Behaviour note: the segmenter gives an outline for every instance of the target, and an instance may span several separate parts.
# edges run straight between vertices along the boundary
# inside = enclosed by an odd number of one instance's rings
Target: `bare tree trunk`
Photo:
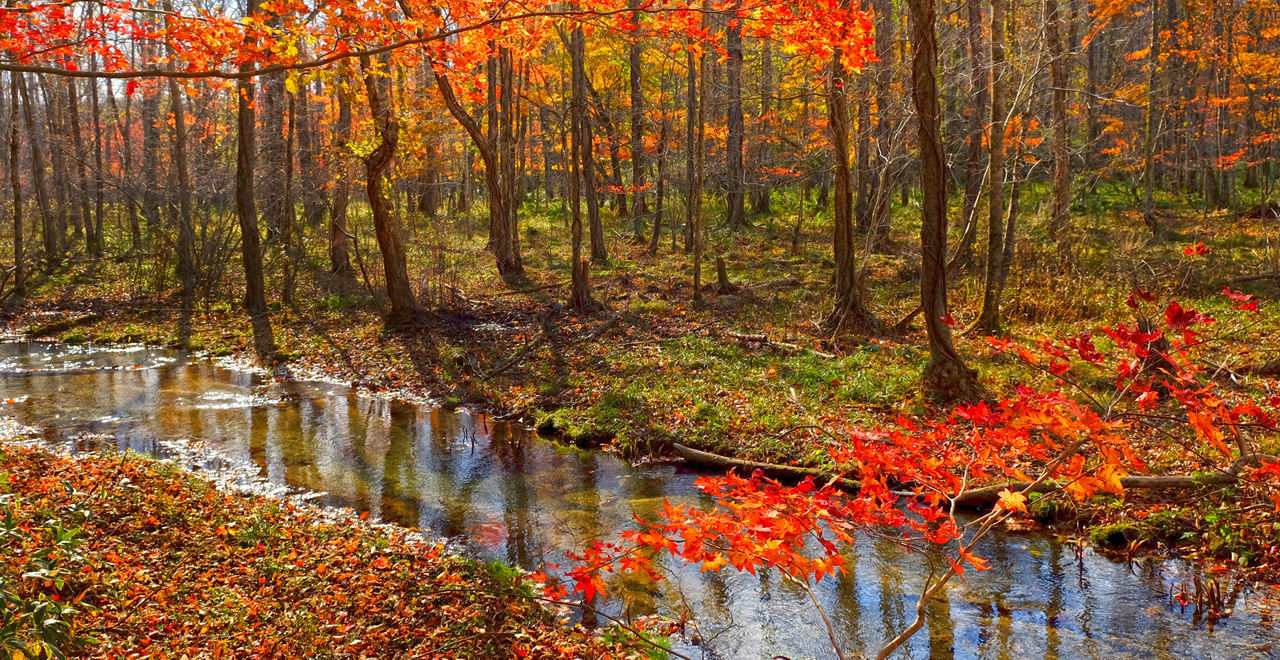
[[[587,96],[585,66],[585,38],[580,25],[572,32],[569,46],[572,70],[571,130],[573,141],[573,149],[577,156],[571,155],[566,159],[566,164],[571,170],[569,178],[569,204],[572,218],[571,231],[572,235],[571,260],[572,275],[570,301],[571,308],[580,312],[587,312],[600,308],[591,296],[589,278],[589,262],[582,257],[583,227],[581,207],[582,188],[587,180],[582,173],[590,171],[592,154],[590,120],[587,114]]]
[[[1069,219],[1071,196],[1071,178],[1068,146],[1066,54],[1062,39],[1060,8],[1057,0],[1045,0],[1045,20],[1051,60],[1050,64],[1052,89],[1053,153],[1053,194],[1049,233],[1056,242],[1060,267],[1067,267],[1070,256]]]
[[[159,114],[159,89],[150,89],[143,92],[141,115],[143,135],[142,198],[142,214],[147,226],[147,239],[153,243],[157,229],[162,225],[160,215],[160,204],[154,185],[159,179],[159,145],[160,137]]]
[[[984,178],[989,175],[983,163],[983,144],[985,136],[986,121],[991,115],[988,107],[990,84],[986,49],[983,43],[982,15],[979,0],[967,0],[967,32],[970,63],[970,85],[973,102],[971,109],[966,166],[966,184],[962,210],[963,232],[956,254],[956,263],[968,263],[971,259],[977,233],[977,206],[982,191]]]
[[[702,269],[704,233],[702,207],[705,174],[706,102],[708,87],[707,53],[704,49],[699,56],[698,67],[701,91],[698,95],[697,106],[696,160],[692,202],[692,211],[693,221],[691,231],[693,242],[693,302],[702,302]],[[710,0],[703,0],[702,28],[707,30]]]
[[[168,84],[175,121],[172,150],[172,158],[178,185],[179,217],[177,236],[178,277],[181,285],[181,295],[184,307],[189,308],[194,297],[196,271],[193,259],[193,244],[194,240],[191,196],[187,166],[185,114],[183,95],[176,78],[168,78]]]
[[[1006,14],[1004,0],[993,0],[990,20],[991,34],[991,58],[992,66],[990,127],[988,134],[989,154],[988,177],[989,202],[988,235],[982,309],[971,330],[986,335],[998,335],[1003,333],[999,307],[1000,303],[999,278],[1004,236],[1004,198],[1005,158],[1004,150],[1005,100],[1005,74]]]
[[[759,120],[762,132],[770,131],[771,114],[774,110],[773,62],[772,39],[764,38],[761,45],[761,102]],[[753,209],[755,213],[762,214],[771,212],[771,189],[768,177],[757,175],[753,183],[757,186],[753,196]],[[762,143],[755,151],[756,171],[771,164],[764,161],[770,157],[768,143]]]
[[[135,255],[140,253],[142,240],[138,214],[138,194],[133,166],[132,131],[132,96],[126,95],[124,112],[121,113],[113,92],[111,80],[107,79],[107,96],[116,120],[121,139],[121,160],[123,167],[122,175],[124,196],[123,200],[127,213],[131,240],[130,249]]]
[[[937,87],[937,45],[935,29],[936,17],[935,0],[909,0],[913,51],[912,95],[917,117],[920,151],[922,209],[921,244],[922,249],[921,280],[921,305],[930,347],[929,359],[922,374],[922,388],[926,396],[939,402],[974,398],[980,390],[976,371],[968,368],[955,350],[948,324],[946,277],[946,243],[947,231],[944,172],[945,158],[941,141]]]
[[[41,216],[41,230],[43,235],[46,265],[52,266],[59,259],[59,242],[47,187],[45,166],[37,132],[29,87],[23,75],[18,72],[13,72],[23,105],[24,122],[27,129],[30,158],[37,203]]]
[[[325,174],[321,165],[319,134],[314,119],[314,108],[309,85],[300,85],[296,103],[297,131],[300,180],[304,217],[307,228],[314,229],[319,227],[324,219],[326,205],[323,190],[323,182]]]
[[[647,254],[653,256],[658,253],[660,236],[663,223],[665,196],[667,149],[667,138],[669,130],[669,119],[664,105],[661,109],[660,129],[657,144],[657,153],[656,194],[652,235]],[[661,90],[661,98],[665,100],[667,91],[667,80],[664,74],[662,79]]]
[[[360,61],[378,146],[365,159],[366,185],[375,227],[375,232],[382,256],[388,297],[391,304],[390,321],[394,324],[408,323],[422,311],[412,293],[400,227],[385,191],[386,172],[392,161],[399,140],[399,125],[392,113],[389,99],[384,97],[390,92],[386,79],[380,79],[372,67],[368,56],[362,56]]]
[[[686,168],[686,214],[684,232],[684,249],[687,254],[692,250],[696,185],[695,180],[696,174],[696,125],[697,79],[698,73],[694,53],[687,39],[685,44],[688,79],[685,117],[686,121],[685,144]]]
[[[67,77],[66,82],[68,101],[68,114],[71,132],[70,155],[75,162],[76,182],[74,187],[75,199],[72,203],[75,209],[73,227],[75,239],[85,239],[87,251],[92,248],[92,221],[88,193],[89,189],[84,144],[79,115],[79,90],[74,78]],[[89,231],[84,231],[87,226]]]
[[[1160,51],[1159,32],[1159,0],[1151,0],[1150,50],[1147,57],[1148,67],[1148,82],[1146,116],[1146,128],[1144,138],[1144,221],[1153,234],[1158,233],[1158,222],[1154,213],[1155,136],[1158,129],[1157,92],[1157,74]]]
[[[286,74],[281,71],[264,76],[262,95],[263,123],[262,149],[263,157],[263,214],[267,230],[267,242],[281,242],[287,246],[289,238],[286,234],[289,228],[294,210],[288,206],[286,161],[288,157],[285,116],[287,103]]]
[[[105,187],[104,177],[105,173],[103,155],[103,135],[98,86],[98,78],[90,78],[91,102],[91,108],[93,127],[93,143],[95,170],[94,185],[94,195],[95,203],[94,220],[91,232],[91,251],[96,255],[101,255],[104,249],[103,222],[105,211]],[[98,68],[97,57],[91,55],[91,70],[96,72]]]
[[[246,290],[244,306],[251,319],[265,318],[267,307],[262,262],[260,229],[254,196],[256,139],[256,120],[253,101],[254,91],[252,79],[244,78],[239,81],[237,89],[238,106],[237,129],[237,163],[235,192],[237,212],[241,233],[242,258],[246,281]],[[252,6],[256,7],[256,1],[252,0]]]
[[[835,298],[833,308],[825,320],[826,326],[834,331],[846,328],[859,332],[874,333],[882,330],[882,324],[866,306],[861,298],[860,281],[855,250],[852,179],[849,157],[847,81],[841,50],[836,48],[831,59],[827,99],[828,125],[831,137],[834,166],[834,188],[833,219],[834,223],[833,254],[835,265]]]
[[[335,152],[335,187],[333,199],[333,206],[330,217],[329,238],[330,273],[349,278],[354,275],[348,252],[348,241],[347,220],[352,168],[350,162],[350,144],[352,128],[352,112],[348,93],[338,88],[338,119],[334,130]],[[339,79],[349,80],[349,69],[344,65],[339,65]]]
[[[18,126],[19,120],[19,87],[22,83],[22,73],[10,72],[10,117],[8,141],[8,172],[12,193],[12,212],[14,233],[15,295],[22,295],[25,282],[23,229],[23,207],[20,174],[20,138]]]
[[[499,273],[506,281],[511,282],[523,277],[524,273],[513,235],[514,231],[514,182],[508,181],[514,177],[513,171],[503,176],[506,163],[514,167],[514,144],[510,129],[510,122],[504,122],[502,118],[510,116],[510,105],[494,109],[490,116],[490,121],[503,124],[502,132],[495,125],[483,132],[478,124],[457,99],[447,74],[438,71],[436,75],[437,87],[450,112],[469,134],[485,165],[485,179],[488,191],[490,220],[490,245],[494,252]],[[510,72],[509,52],[504,48],[498,58],[507,62],[501,66],[503,72]],[[494,70],[500,69],[495,60]]]
[[[879,61],[874,64],[877,108],[875,150],[876,158],[874,178],[872,184],[872,246],[882,246],[887,242],[891,223],[892,192],[894,184],[894,174],[892,166],[894,128],[890,110],[893,96],[892,85],[892,71],[894,32],[893,4],[891,0],[872,0],[875,12],[876,50]]]
[[[742,69],[743,65],[742,20],[735,13],[741,9],[742,0],[734,0],[726,36],[728,102],[726,156],[728,163],[728,188],[726,197],[728,226],[731,231],[737,231],[746,224],[744,204],[744,187],[745,177],[743,157],[744,131],[744,120],[742,106]]]
[[[638,243],[644,243],[644,217],[647,212],[644,193],[645,175],[643,120],[644,102],[642,84],[642,70],[641,43],[638,35],[640,19],[639,7],[641,0],[629,0],[628,6],[632,9],[631,22],[638,27],[632,33],[629,49],[631,132],[630,154],[633,192],[631,208],[633,229],[633,240]]]

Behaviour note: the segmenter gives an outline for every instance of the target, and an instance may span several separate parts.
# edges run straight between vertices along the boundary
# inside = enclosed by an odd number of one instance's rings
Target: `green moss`
[[[1123,521],[1115,524],[1095,527],[1090,530],[1090,542],[1096,548],[1102,550],[1115,550],[1127,548],[1136,541],[1143,541],[1149,538],[1147,532],[1130,522]]]

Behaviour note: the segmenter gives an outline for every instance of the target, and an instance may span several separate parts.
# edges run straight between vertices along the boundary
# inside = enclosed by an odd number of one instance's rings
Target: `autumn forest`
[[[1266,0],[703,0],[584,0],[543,4],[502,0],[128,0],[8,1],[0,10],[0,442],[0,658],[85,657],[674,657],[1250,657],[1244,649],[1272,649],[1280,558],[1280,6]],[[1095,611],[1093,584],[1135,595],[1135,614]],[[1030,598],[1024,619],[1013,585],[1055,583],[1078,567],[1081,579]]]

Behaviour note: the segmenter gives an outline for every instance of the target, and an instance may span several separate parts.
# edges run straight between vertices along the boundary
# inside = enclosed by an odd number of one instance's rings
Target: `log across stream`
[[[421,528],[452,539],[469,552],[533,569],[545,562],[567,565],[565,552],[595,540],[609,541],[668,502],[703,506],[707,500],[693,487],[699,472],[670,465],[632,466],[606,453],[558,446],[519,426],[495,422],[484,416],[360,395],[347,387],[315,382],[275,382],[263,376],[160,349],[75,347],[27,342],[0,343],[0,402],[0,413],[45,429],[48,440],[86,450],[107,447],[171,456],[172,442],[201,443],[211,451],[193,460],[201,468],[238,466],[282,490],[308,493],[320,505],[350,508],[386,522]],[[1078,559],[1073,548],[1046,537],[998,533],[983,541],[976,552],[992,560],[993,570],[969,573],[928,610],[927,630],[914,637],[899,657],[1263,658],[1278,644],[1264,595],[1224,588],[1235,614],[1213,625],[1167,601],[1169,586],[1191,578],[1193,567],[1179,562],[1116,563],[1088,552]],[[606,608],[635,617],[652,613],[676,615],[687,603],[703,645],[676,641],[686,656],[732,659],[832,658],[825,629],[805,593],[768,570],[756,576],[673,565],[664,557],[667,579],[655,583],[624,576],[611,580]],[[927,563],[942,558],[903,554],[895,544],[865,537],[847,549],[849,574],[821,582],[816,591],[849,655],[866,655],[906,625],[928,572]]]

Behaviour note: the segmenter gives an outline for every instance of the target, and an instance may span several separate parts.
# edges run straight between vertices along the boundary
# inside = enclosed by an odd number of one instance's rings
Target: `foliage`
[[[155,657],[304,657],[349,658],[407,655],[478,658],[644,657],[645,651],[620,638],[602,641],[561,626],[529,593],[513,568],[484,565],[449,554],[405,531],[382,531],[355,519],[326,519],[288,504],[230,493],[160,462],[132,455],[64,458],[15,447],[2,460],[14,493],[5,496],[4,553],[3,657],[58,657],[71,652],[80,657],[122,657],[137,653]],[[77,521],[78,528],[65,527],[56,520]]]

